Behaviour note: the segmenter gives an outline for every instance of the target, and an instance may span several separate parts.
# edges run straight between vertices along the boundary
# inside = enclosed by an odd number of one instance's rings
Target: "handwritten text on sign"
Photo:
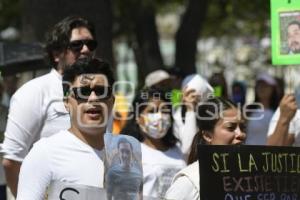
[[[300,199],[300,153],[299,148],[281,147],[246,146],[222,146],[200,145],[199,150],[200,176],[201,198],[204,193],[203,199],[246,200],[256,199],[259,200],[293,200]]]

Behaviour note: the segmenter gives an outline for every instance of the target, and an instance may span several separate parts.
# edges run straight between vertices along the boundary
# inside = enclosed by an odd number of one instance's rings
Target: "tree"
[[[157,30],[155,19],[156,13],[155,3],[151,1],[143,1],[131,0],[125,1],[121,0],[117,0],[115,6],[115,23],[117,28],[114,35],[117,37],[119,33],[120,34],[126,37],[127,41],[134,51],[136,63],[138,67],[139,81],[141,84],[147,74],[154,70],[159,69],[164,67],[163,61],[161,53],[159,46],[159,36]]]
[[[118,1],[116,1],[115,10],[116,22],[120,21],[124,22],[124,18],[130,20],[125,22],[127,25],[119,25],[117,33],[125,33],[131,43],[135,44],[134,47],[139,74],[139,80],[143,80],[146,75],[152,71],[160,68],[164,68],[164,64],[159,46],[159,38],[155,21],[156,14],[160,8],[160,6],[167,6],[167,2],[158,0],[154,1],[140,1],[132,0],[126,1],[126,6],[122,0]],[[188,0],[188,5],[185,13],[183,16],[181,25],[176,36],[176,51],[175,66],[180,67],[185,74],[195,73],[196,48],[196,44],[201,28],[201,24],[203,23],[207,7],[207,0]],[[168,3],[174,4],[183,3],[178,0],[173,0]]]
[[[152,71],[158,69],[162,68],[164,66],[162,57],[159,45],[159,38],[155,21],[155,14],[154,7],[150,5],[142,5],[138,11],[137,9],[135,20],[135,26],[134,30],[136,39],[138,45],[135,48],[135,54],[137,58],[137,63],[139,67],[139,75],[140,75],[139,79],[144,81],[144,77]]]
[[[268,33],[268,29],[267,22],[269,18],[269,1],[253,0],[254,1],[242,0],[238,1],[234,0],[173,0],[169,1],[159,0],[155,0],[151,1],[147,0],[140,1],[136,0],[115,0],[114,10],[115,18],[115,36],[123,35],[128,38],[129,43],[133,44],[136,50],[136,59],[140,74],[139,75],[143,76],[149,72],[158,69],[156,65],[152,66],[147,64],[147,61],[155,59],[160,64],[160,50],[156,48],[157,41],[154,36],[157,32],[156,28],[150,20],[150,16],[153,19],[157,12],[164,12],[168,8],[173,8],[177,6],[182,6],[184,2],[186,6],[184,14],[183,12],[181,23],[176,34],[176,49],[174,66],[180,67],[185,74],[195,73],[195,67],[197,48],[197,40],[202,37],[229,35],[233,36],[246,35],[253,36],[251,35],[262,36]],[[150,49],[155,50],[155,54],[153,53],[145,54],[146,46],[150,53]],[[163,64],[158,67],[163,68]],[[152,37],[149,36],[152,32]]]
[[[83,2],[82,0],[67,1],[53,0],[1,0],[0,5],[0,30],[10,26],[16,26],[20,28],[20,21],[22,21],[24,33],[23,41],[43,41],[45,31],[50,28],[53,24],[67,15],[72,14],[78,14],[90,17],[96,23],[98,30],[98,36],[100,40],[98,55],[112,61],[112,50],[111,39],[122,37],[135,49],[136,55],[136,59],[141,77],[151,71],[164,66],[158,44],[159,38],[155,24],[155,17],[158,12],[162,12],[169,11],[179,6],[183,7],[185,4],[185,13],[183,13],[181,23],[176,34],[176,52],[174,65],[180,67],[187,73],[195,72],[195,65],[196,41],[201,37],[208,37],[213,36],[217,37],[225,35],[234,36],[241,35],[262,37],[269,33],[269,26],[268,22],[270,15],[270,10],[269,1],[253,0],[252,1],[246,0],[171,0],[167,1],[163,0],[116,0],[112,1],[108,0],[91,0]],[[20,13],[20,2],[23,2],[23,17]],[[112,27],[111,23],[113,23],[113,36],[110,31]],[[113,21],[111,14],[111,6],[113,9]]]
[[[1,0],[0,3],[0,30],[4,29],[10,26],[15,26],[19,27],[20,23],[20,0]]]
[[[208,2],[207,0],[189,0],[179,28],[176,34],[176,45],[175,62],[175,66],[181,68],[184,74],[191,74],[196,72],[195,64],[196,62],[197,42],[206,14]]]

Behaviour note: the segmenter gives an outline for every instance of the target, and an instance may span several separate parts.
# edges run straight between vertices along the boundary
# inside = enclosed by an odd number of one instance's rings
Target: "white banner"
[[[100,188],[82,185],[68,183],[64,182],[60,182],[56,181],[57,182],[52,182],[48,190],[48,195],[47,200],[106,200],[106,194],[105,190]]]

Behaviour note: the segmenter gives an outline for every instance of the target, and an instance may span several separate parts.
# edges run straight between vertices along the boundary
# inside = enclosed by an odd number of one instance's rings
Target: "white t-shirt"
[[[179,139],[181,143],[179,145],[180,148],[185,157],[189,155],[193,139],[197,132],[196,117],[196,113],[193,111],[187,111],[185,115],[185,122],[183,122],[181,113],[182,107],[178,107],[175,111],[173,116],[174,120],[173,127],[173,132],[175,136]]]
[[[289,125],[289,130],[288,132],[295,135],[295,141],[293,145],[294,146],[300,146],[300,110],[298,109],[294,117],[291,121]],[[279,119],[280,113],[280,109],[278,108],[274,114],[270,122],[268,132],[268,136],[270,136],[274,131],[276,127],[277,123]]]
[[[42,139],[35,144],[24,160],[21,167],[18,186],[17,199],[24,200],[43,200],[47,188],[52,181],[57,181],[103,188],[104,174],[104,150],[100,151],[94,149],[71,133],[67,131],[60,131],[60,132],[50,137]]]
[[[70,122],[69,115],[63,104],[63,100],[62,77],[56,70],[52,69],[51,72],[43,76],[33,79],[25,84],[12,96],[5,135],[3,146],[4,157],[13,160],[21,162],[27,154],[33,143],[43,137],[49,136],[61,130],[67,130],[70,126]]]
[[[251,145],[266,145],[267,139],[268,127],[271,119],[274,113],[274,111],[270,109],[260,110],[262,109],[258,110],[257,110],[250,115],[251,119],[248,120],[248,123],[246,133],[247,133],[246,144]]]
[[[200,198],[200,182],[199,169],[199,165],[197,161],[196,161],[176,174],[176,175],[173,180],[171,186],[167,191],[165,197],[166,200],[199,200]]]
[[[163,197],[166,191],[170,185],[173,178],[176,173],[186,166],[183,156],[180,150],[177,146],[170,149],[164,152],[154,149],[142,143],[141,145],[142,153],[142,160],[144,181],[143,186],[143,197],[149,197],[158,198]]]
[[[5,129],[7,120],[8,108],[5,106],[0,104],[0,134],[4,134]],[[0,156],[0,185],[5,185],[6,183],[5,177],[4,170],[2,163],[2,153]],[[0,146],[0,150],[1,152],[1,148]]]

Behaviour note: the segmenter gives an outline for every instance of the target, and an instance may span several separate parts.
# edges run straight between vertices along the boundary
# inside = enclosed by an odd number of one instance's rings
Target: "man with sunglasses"
[[[88,21],[80,17],[67,17],[55,25],[53,29],[47,35],[45,48],[48,55],[48,59],[50,64],[53,68],[50,73],[32,80],[23,85],[13,96],[10,104],[10,108],[3,146],[4,158],[3,163],[5,170],[7,183],[15,197],[19,172],[21,163],[35,141],[39,140],[42,137],[46,137],[51,135],[59,130],[66,129],[70,126],[69,114],[65,109],[62,101],[63,93],[61,84],[62,78],[61,76],[65,70],[79,58],[92,57],[97,46],[95,38],[95,27]]]
[[[79,195],[86,193],[84,198],[80,195],[81,199],[98,199],[93,197],[99,188],[103,188],[104,180],[104,134],[106,130],[107,120],[111,113],[114,102],[114,97],[112,93],[112,86],[114,82],[113,74],[109,64],[103,61],[96,59],[79,59],[76,63],[66,70],[63,79],[64,102],[66,109],[70,112],[71,126],[68,130],[62,130],[50,137],[44,138],[37,142],[23,161],[20,173],[19,180],[17,199],[28,200],[43,200],[46,192],[47,188],[52,192],[48,195],[59,195],[61,191],[65,189],[64,185],[73,184],[73,188],[78,192],[78,198],[73,199],[80,199]],[[59,189],[57,185],[63,185]],[[91,190],[95,192],[87,192]],[[58,197],[53,199],[59,199]]]

